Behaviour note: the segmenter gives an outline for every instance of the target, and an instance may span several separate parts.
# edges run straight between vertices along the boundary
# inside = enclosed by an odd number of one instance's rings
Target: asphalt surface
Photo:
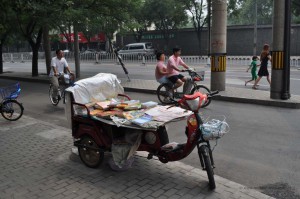
[[[245,185],[249,187],[258,189],[267,194],[276,198],[300,198],[300,157],[299,155],[300,147],[299,143],[300,139],[299,129],[300,130],[299,118],[300,110],[286,109],[244,104],[239,104],[216,101],[213,101],[209,107],[202,110],[204,118],[211,116],[226,116],[226,119],[230,126],[231,132],[220,140],[214,151],[214,155],[216,166],[216,174],[220,176]],[[61,103],[56,107],[52,106],[48,98],[48,85],[44,84],[21,82],[22,89],[22,93],[19,100],[22,102],[25,108],[25,115],[55,124],[59,126],[67,127],[66,120],[64,113],[64,108]],[[185,121],[168,124],[168,130],[170,141],[185,142],[186,138],[184,132]],[[139,99],[142,101],[157,101],[155,95],[136,93],[127,93],[134,99]],[[195,150],[190,156],[183,160],[184,163],[191,165],[195,167],[200,167],[198,157]],[[14,81],[8,80],[0,80],[0,86],[11,84]]]

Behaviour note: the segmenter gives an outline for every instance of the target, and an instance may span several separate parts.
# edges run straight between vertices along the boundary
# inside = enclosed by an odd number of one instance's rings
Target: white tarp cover
[[[83,104],[88,104],[86,103],[97,101],[101,101],[106,99],[110,99],[117,96],[119,94],[123,94],[124,90],[120,83],[120,80],[118,80],[116,75],[111,74],[107,73],[100,73],[92,77],[83,79],[76,82],[75,81],[75,86],[71,87],[70,87],[65,91],[71,92],[73,95],[75,102]]]

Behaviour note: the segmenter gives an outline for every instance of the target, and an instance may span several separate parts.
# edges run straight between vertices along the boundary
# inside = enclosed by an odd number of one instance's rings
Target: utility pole
[[[270,97],[273,99],[285,99],[285,100],[290,98],[290,90],[289,86],[290,80],[290,30],[291,17],[290,8],[291,1],[289,0],[281,1],[283,0],[274,0],[274,5],[273,28],[273,40],[272,63],[272,71],[271,90]]]
[[[254,7],[255,12],[254,17],[254,40],[253,55],[256,56],[257,54],[257,0],[255,0],[254,4],[255,8]]]
[[[284,61],[283,80],[283,87],[281,97],[281,99],[285,100],[290,99],[291,96],[290,91],[290,45],[291,25],[291,0],[286,0],[285,3],[285,18],[284,23],[285,21],[284,30]]]
[[[207,19],[208,35],[208,57],[210,57],[211,51],[211,0],[207,0],[207,12],[208,14]]]
[[[211,40],[211,90],[216,90],[223,91],[225,90],[226,76],[226,58],[227,36],[227,0],[212,0],[212,17]]]
[[[79,52],[79,44],[78,31],[77,27],[78,25],[75,21],[74,26],[74,52],[75,62],[75,66],[76,78],[80,79],[80,67]]]

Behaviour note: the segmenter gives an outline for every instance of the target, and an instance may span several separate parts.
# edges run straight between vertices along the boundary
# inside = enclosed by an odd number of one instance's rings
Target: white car
[[[136,43],[128,44],[120,50],[117,52],[121,55],[154,55],[155,53],[155,51],[152,45],[152,43],[148,42],[144,43]]]

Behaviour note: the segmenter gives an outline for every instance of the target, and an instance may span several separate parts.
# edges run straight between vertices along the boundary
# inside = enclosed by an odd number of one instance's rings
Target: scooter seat
[[[195,92],[194,94],[190,95],[184,95],[183,98],[185,100],[193,100],[199,97],[200,99],[203,98],[203,94],[199,92]]]

